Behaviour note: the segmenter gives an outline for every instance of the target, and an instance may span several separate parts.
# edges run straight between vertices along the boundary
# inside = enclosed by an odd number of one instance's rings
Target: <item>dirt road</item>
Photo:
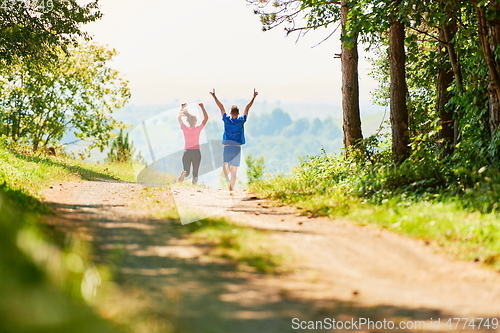
[[[155,301],[157,312],[170,319],[173,332],[216,332],[220,333],[281,332],[331,332],[331,318],[355,327],[339,331],[397,331],[399,325],[426,332],[464,330],[464,319],[460,322],[452,318],[491,318],[500,318],[500,274],[483,268],[476,263],[458,261],[438,253],[437,249],[421,241],[409,239],[375,227],[362,226],[346,221],[303,217],[292,208],[274,206],[245,192],[238,192],[233,198],[218,190],[190,188],[165,189],[162,194],[149,198],[141,194],[144,185],[118,182],[72,182],[58,185],[44,192],[45,199],[58,213],[47,222],[66,232],[78,232],[95,244],[99,259],[117,265],[121,275],[120,283],[138,286]],[[176,205],[185,217],[191,206],[195,215],[220,215],[244,226],[269,231],[276,248],[285,248],[293,254],[295,271],[282,275],[268,275],[236,271],[230,263],[206,258],[207,247],[194,245],[173,228],[180,223],[179,219],[152,218],[155,208],[162,204]],[[467,326],[468,331],[500,331],[496,330]],[[383,321],[396,323],[393,330]],[[115,259],[117,248],[121,253],[120,260]]]

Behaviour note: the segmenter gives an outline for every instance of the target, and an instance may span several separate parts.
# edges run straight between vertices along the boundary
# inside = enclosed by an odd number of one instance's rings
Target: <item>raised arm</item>
[[[215,94],[215,88],[212,93],[211,91],[210,93],[214,99],[216,103],[220,110],[221,115],[224,115],[222,114],[226,113],[223,105],[218,99]]]
[[[245,114],[248,118],[248,114],[251,107],[252,106],[255,99],[258,94],[259,93],[255,91],[255,90],[254,88],[254,93],[252,98],[245,108],[244,112],[244,116]]]
[[[186,112],[185,108],[187,104],[186,103],[182,103],[184,104],[181,104],[181,108],[179,112],[178,118],[177,118],[180,126],[181,125],[183,124],[182,117],[186,115]]]
[[[204,116],[202,123],[200,124],[204,127],[208,121],[209,117],[207,112],[206,111],[203,103],[199,103],[199,105],[203,113],[203,117]]]

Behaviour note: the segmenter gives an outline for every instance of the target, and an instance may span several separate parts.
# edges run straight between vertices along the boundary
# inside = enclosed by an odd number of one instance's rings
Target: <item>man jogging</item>
[[[249,111],[258,93],[254,88],[254,93],[252,98],[245,108],[243,116],[240,116],[238,107],[234,104],[231,108],[230,115],[227,115],[224,107],[215,94],[215,88],[214,91],[210,92],[220,110],[223,123],[224,121],[223,146],[223,170],[226,180],[230,174],[229,186],[229,190],[233,192],[236,182],[236,175],[241,159],[241,145],[245,144],[244,129],[244,125],[248,117]]]

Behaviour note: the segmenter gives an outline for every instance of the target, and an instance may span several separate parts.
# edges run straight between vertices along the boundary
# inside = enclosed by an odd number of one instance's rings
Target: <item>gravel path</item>
[[[436,249],[421,241],[409,239],[379,228],[357,225],[347,221],[303,217],[290,207],[279,207],[245,192],[237,192],[233,197],[223,191],[193,188],[172,188],[150,197],[144,195],[144,186],[138,183],[103,182],[74,182],[57,185],[44,191],[45,200],[55,208],[57,215],[46,222],[65,232],[75,232],[95,244],[99,260],[115,264],[121,273],[121,283],[139,286],[155,301],[155,311],[169,318],[174,332],[281,332],[314,331],[310,329],[293,329],[314,324],[300,321],[323,321],[327,328],[331,318],[345,322],[373,320],[372,328],[365,325],[354,331],[392,331],[381,326],[384,320],[411,325],[410,321],[422,321],[419,332],[451,331],[447,324],[457,325],[455,318],[500,318],[500,274],[481,267],[477,263],[457,261],[438,253]],[[194,245],[182,234],[177,233],[174,225],[209,216],[222,216],[247,227],[269,231],[269,236],[277,248],[286,249],[295,257],[293,273],[274,276],[235,271],[233,264],[208,258],[206,247]],[[181,219],[153,217],[165,206],[176,206]],[[468,331],[487,331],[476,326]],[[330,332],[334,330],[324,328],[314,332]],[[464,319],[456,330],[463,330]]]

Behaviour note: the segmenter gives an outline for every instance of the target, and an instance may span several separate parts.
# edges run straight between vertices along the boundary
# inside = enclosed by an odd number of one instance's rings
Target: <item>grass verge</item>
[[[0,292],[0,332],[98,332],[171,332],[171,326],[158,318],[147,308],[144,295],[130,287],[125,291],[116,285],[108,267],[95,265],[92,261],[91,244],[69,234],[62,235],[40,223],[41,216],[51,211],[41,201],[40,190],[60,182],[103,179],[128,181],[133,179],[130,165],[122,164],[94,165],[64,157],[43,156],[20,152],[7,148],[4,142],[0,142]],[[103,308],[103,298],[109,301],[106,315],[96,315],[97,309]],[[116,306],[122,304],[133,304],[133,306]]]
[[[25,154],[11,150],[6,148],[4,142],[0,142],[0,192],[2,192],[25,211],[43,213],[47,213],[47,207],[40,203],[40,191],[56,183],[67,181],[71,181],[105,179],[110,180],[133,181],[134,178],[131,164],[92,164],[62,156],[61,157],[38,155],[29,153]]]
[[[459,259],[479,262],[492,269],[500,271],[500,216],[496,212],[485,213],[465,208],[460,198],[456,197],[437,198],[400,195],[389,196],[377,204],[346,192],[346,186],[340,182],[326,186],[322,184],[317,185],[313,182],[305,183],[293,176],[287,178],[283,177],[255,182],[250,190],[263,196],[296,206],[302,210],[305,215],[326,216],[333,219],[343,217],[361,224],[372,224],[412,237],[436,244],[441,247],[443,251],[454,255]],[[320,190],[315,189],[315,186],[321,186]]]

